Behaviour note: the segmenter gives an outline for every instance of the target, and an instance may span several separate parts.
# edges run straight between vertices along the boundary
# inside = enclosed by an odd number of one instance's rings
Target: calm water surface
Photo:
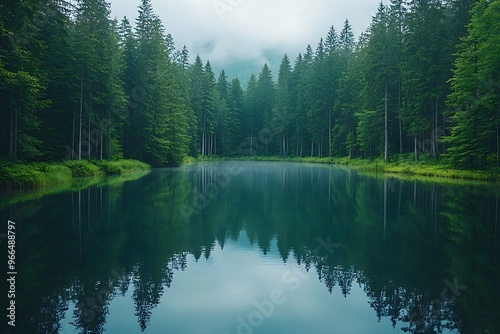
[[[335,167],[288,163],[225,162],[198,164],[181,168],[156,170],[142,177],[77,186],[67,189],[5,197],[0,202],[0,219],[16,221],[16,254],[18,274],[16,284],[16,328],[7,327],[5,317],[1,327],[7,333],[148,333],[201,334],[408,333],[500,333],[500,245],[498,229],[500,189],[492,185],[435,183],[367,176]],[[2,279],[2,294],[8,289]],[[2,254],[8,252],[3,241]]]

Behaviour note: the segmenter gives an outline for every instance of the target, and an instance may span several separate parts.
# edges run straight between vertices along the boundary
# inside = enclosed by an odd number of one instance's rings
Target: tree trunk
[[[89,161],[91,157],[91,121],[90,108],[88,108],[88,138],[87,140],[88,144],[87,157]]]
[[[84,71],[83,64],[82,62],[81,77],[80,101],[79,120],[79,141],[78,148],[79,146],[78,160],[81,160],[82,146],[82,131],[83,111],[83,100],[84,84],[83,86],[84,80]]]
[[[286,140],[285,135],[283,135],[282,140],[282,150],[283,156],[286,156]]]
[[[329,122],[329,156],[332,157],[332,143],[332,118],[331,111],[330,109]]]
[[[401,116],[402,102],[401,81],[399,82],[398,97],[398,104],[399,116],[398,114],[399,122],[399,128],[400,146],[400,155],[403,155],[403,140],[402,121]]]
[[[384,133],[385,131],[384,138],[384,161],[387,162],[389,161],[389,148],[388,121],[388,84],[386,79],[385,90],[385,124],[384,129],[385,127]]]
[[[111,157],[111,142],[112,126],[112,121],[110,121],[108,133],[108,145],[107,158],[110,159]]]
[[[17,110],[16,108],[14,115],[14,133],[13,160],[15,162],[17,161],[18,153],[18,115]]]
[[[500,167],[500,120],[497,119],[497,167]]]
[[[74,160],[75,150],[75,136],[76,116],[74,111],[73,110],[72,128],[72,145],[71,160]]]
[[[400,155],[403,155],[403,140],[402,125],[402,121],[400,117],[399,120],[399,127],[400,143]]]
[[[15,133],[15,129],[14,131],[15,125],[14,126],[15,112],[16,114],[15,108],[12,108],[10,112],[10,120],[9,118],[10,125],[9,127],[10,131],[9,135],[10,139],[9,146],[9,157],[11,161],[14,161],[14,151]]]
[[[439,160],[440,156],[439,149],[439,128],[438,124],[439,120],[438,109],[438,99],[436,95],[435,104],[435,123],[434,136],[435,144],[434,142],[435,150],[435,159],[438,160]]]
[[[303,133],[300,139],[300,157],[302,158],[304,155],[304,135]]]
[[[418,135],[415,135],[414,140],[414,146],[415,152],[414,150],[415,158],[415,162],[418,162],[418,148],[417,141],[418,143],[417,136]]]
[[[253,129],[251,129],[250,144],[250,157],[254,156],[253,155]]]

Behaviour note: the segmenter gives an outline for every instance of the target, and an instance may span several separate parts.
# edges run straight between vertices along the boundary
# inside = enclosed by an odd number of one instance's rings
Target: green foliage
[[[188,157],[278,155],[285,157],[379,158],[383,155],[385,161],[413,153],[415,159],[440,160],[442,155],[453,168],[489,170],[500,166],[500,68],[500,34],[499,1],[478,1],[471,13],[474,0],[436,0],[410,1],[392,0],[388,6],[381,4],[368,29],[356,40],[348,19],[338,31],[332,26],[314,50],[309,44],[292,66],[289,55],[284,56],[275,82],[270,67],[265,64],[258,76],[252,74],[245,92],[237,78],[230,82],[223,70],[216,80],[210,61],[203,63],[199,55],[191,65],[187,48],[176,50],[174,40],[154,11],[151,0],[141,0],[134,28],[126,18],[120,23],[110,18],[110,5],[104,0],[78,0],[72,8],[68,2],[28,0],[19,5],[15,2],[4,5],[0,14],[0,128],[0,159],[29,162],[41,161],[80,160],[71,165],[77,175],[92,175],[98,172],[81,160],[136,159],[157,166],[181,165]],[[108,173],[119,173],[130,168],[102,162],[102,166]],[[34,17],[44,17],[47,21],[36,25]]]
[[[479,168],[483,169],[494,166],[499,167],[500,113],[500,87],[498,83],[500,78],[500,53],[499,49],[500,41],[500,1],[479,1],[474,8],[472,19],[468,29],[468,34],[460,45],[458,58],[455,63],[454,75],[451,80],[452,92],[449,96],[448,103],[452,109],[452,124],[451,133],[443,140],[450,146],[445,156],[450,163],[459,168],[472,169]]]
[[[10,187],[19,188],[31,188],[48,186],[71,181],[75,177],[93,177],[118,174],[132,174],[149,171],[151,167],[147,164],[134,160],[102,161],[68,161],[59,164],[53,163],[45,163],[15,164],[4,161],[0,163],[0,184]]]
[[[68,167],[61,165],[43,163],[23,164],[16,164],[4,163],[0,165],[0,184],[4,184],[10,187],[29,187],[46,186],[64,182],[70,180],[72,176],[71,170]]]
[[[118,161],[95,161],[94,164],[107,174],[110,175],[118,174],[135,173],[149,170],[150,166],[142,162],[135,160],[120,160]]]
[[[68,161],[64,163],[64,166],[68,167],[71,171],[73,177],[93,177],[103,175],[103,171],[97,166],[89,161],[82,160],[80,161]]]

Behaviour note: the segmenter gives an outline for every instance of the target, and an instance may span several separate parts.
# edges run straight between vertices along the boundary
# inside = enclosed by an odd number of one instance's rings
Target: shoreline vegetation
[[[422,177],[427,179],[438,178],[452,180],[463,180],[500,182],[500,171],[493,169],[486,171],[461,170],[437,163],[431,159],[422,159],[418,162],[414,162],[411,155],[405,155],[401,157],[394,157],[394,159],[387,163],[381,158],[371,160],[359,158],[350,159],[347,157],[342,158],[328,157],[323,158],[313,157],[290,157],[268,156],[240,157],[229,158],[209,157],[200,157],[197,159],[188,159],[188,163],[211,161],[227,161],[231,160],[242,161],[265,161],[288,162],[298,162],[318,164],[324,164],[348,167],[360,172],[373,173],[379,173],[417,177]]]
[[[138,173],[149,171],[152,167],[145,163],[135,160],[99,161],[76,160],[74,161],[67,161],[58,163],[54,162],[50,163],[45,162],[27,163],[18,163],[0,162],[0,188],[15,188],[19,189],[34,188],[40,188],[57,185],[73,181],[76,178],[91,178],[115,175]]]

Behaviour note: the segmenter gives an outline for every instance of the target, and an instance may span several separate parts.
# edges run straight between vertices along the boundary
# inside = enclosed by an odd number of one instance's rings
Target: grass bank
[[[0,162],[0,186],[10,188],[36,188],[68,182],[77,177],[93,177],[109,175],[115,175],[145,171],[149,170],[151,167],[147,164],[134,160],[104,161],[82,161],[68,161],[60,163],[31,163],[27,164],[21,163],[16,163]]]
[[[418,162],[413,161],[413,154],[400,157],[394,157],[392,161],[388,163],[384,162],[383,159],[370,160],[357,158],[355,159],[344,158],[292,157],[278,157],[274,156],[268,157],[246,157],[228,158],[206,157],[199,158],[198,161],[232,160],[251,161],[268,161],[301,162],[309,163],[330,164],[345,166],[364,172],[403,174],[412,176],[431,177],[454,179],[489,181],[500,182],[500,169],[495,169],[484,171],[460,170],[446,165],[443,163],[434,161],[430,158],[425,156]]]

